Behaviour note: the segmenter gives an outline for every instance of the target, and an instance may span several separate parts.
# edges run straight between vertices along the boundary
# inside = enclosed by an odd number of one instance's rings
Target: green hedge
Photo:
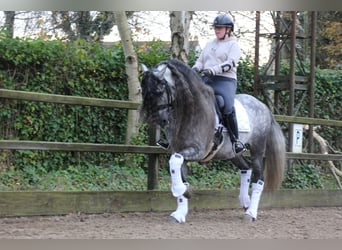
[[[323,69],[317,68],[315,70],[315,74],[314,105],[314,117],[324,119],[342,120],[342,70]],[[342,150],[342,131],[340,127],[334,127],[324,126],[316,131],[325,139],[326,139],[333,148],[340,151]],[[303,117],[309,117],[309,93],[299,90],[295,90],[295,106],[296,116]],[[288,114],[289,104],[289,93],[286,91],[282,91],[280,95],[280,114]],[[288,62],[282,62],[281,75],[289,75],[290,70]],[[308,62],[303,65],[305,72],[310,72]],[[301,70],[297,69],[295,75],[302,76]],[[316,152],[319,152],[319,146],[316,147]]]
[[[122,49],[119,45],[106,49],[97,44],[89,44],[81,40],[71,43],[59,41],[26,40],[3,38],[0,42],[0,88],[56,94],[101,98],[121,100],[126,100],[128,95]],[[103,143],[123,143],[125,138],[127,110],[121,109],[111,109],[83,106],[77,106],[21,101],[5,100],[0,103],[0,115],[1,139],[13,139],[43,141],[78,142]],[[107,161],[111,161],[112,156],[108,154],[82,153],[25,151],[19,150],[13,152],[11,165],[20,168],[29,166],[42,167],[52,170],[56,168],[66,168],[71,165],[80,164],[91,161],[95,164],[100,164]]]

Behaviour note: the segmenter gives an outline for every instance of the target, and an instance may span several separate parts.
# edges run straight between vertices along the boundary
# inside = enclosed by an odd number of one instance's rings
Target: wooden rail
[[[176,206],[174,198],[169,191],[90,191],[64,192],[54,191],[52,192],[0,192],[0,217],[19,216],[50,215],[60,215],[74,213],[100,213],[125,212],[172,211]],[[321,207],[342,206],[342,192],[339,190],[279,190],[272,192],[264,192],[261,199],[260,208],[283,208],[306,207]],[[232,209],[241,208],[238,199],[238,190],[194,190],[189,209]]]
[[[279,122],[300,123],[299,124],[319,125],[332,126],[337,126],[342,127],[342,121],[336,120],[330,120],[317,118],[299,117],[290,116],[282,115],[274,115],[275,119]]]
[[[136,110],[139,107],[140,103],[136,102],[104,99],[96,98],[81,97],[75,96],[70,96],[51,94],[39,93],[23,91],[0,89],[0,98],[12,99],[21,100],[43,102],[50,103],[75,105],[92,106],[111,108],[123,108]]]
[[[141,103],[137,102],[125,101],[83,97],[71,96],[58,95],[52,94],[38,93],[23,91],[12,90],[4,89],[0,89],[0,98],[43,102],[61,104],[79,105],[88,106],[93,106],[111,108],[123,108],[137,110]],[[297,117],[281,115],[275,115],[276,120],[279,122],[285,122],[305,124],[315,125],[338,126],[342,126],[342,121],[334,120],[330,120],[315,118]]]
[[[169,153],[168,151],[156,146],[141,146],[133,145],[111,144],[80,143],[47,142],[43,141],[31,141],[9,140],[0,140],[0,149],[27,150],[38,150],[61,151],[91,152],[103,152],[126,153],[132,153],[155,154],[165,154]],[[297,153],[287,152],[285,156],[289,159],[316,160],[342,160],[342,155],[338,154],[328,154],[306,153]]]
[[[75,143],[57,142],[35,141],[6,140],[0,140],[0,149],[28,150],[38,150],[61,151],[65,151],[88,152],[104,152],[127,153],[132,153],[155,154],[161,154],[167,152],[160,147],[152,146],[125,145],[121,144],[110,144],[88,143]]]

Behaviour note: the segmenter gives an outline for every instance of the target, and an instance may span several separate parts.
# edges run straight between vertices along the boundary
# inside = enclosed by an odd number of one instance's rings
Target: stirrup
[[[246,146],[240,141],[237,141],[233,143],[233,149],[236,155],[237,155],[241,154],[247,150]]]
[[[169,148],[169,142],[167,141],[160,140],[156,142],[156,146],[157,145],[161,147],[166,150]]]

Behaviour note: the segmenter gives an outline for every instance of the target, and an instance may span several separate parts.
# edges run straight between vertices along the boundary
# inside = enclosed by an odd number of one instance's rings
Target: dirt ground
[[[185,224],[178,224],[170,223],[168,219],[170,212],[146,212],[99,214],[71,214],[63,216],[44,216],[0,218],[0,239],[342,239],[342,207],[326,207],[320,208],[260,209],[257,222],[247,222],[242,219],[243,210],[237,209],[215,210],[204,210],[190,211]]]

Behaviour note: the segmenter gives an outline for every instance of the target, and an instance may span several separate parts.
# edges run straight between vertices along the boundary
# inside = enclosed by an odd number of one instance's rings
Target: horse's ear
[[[164,75],[166,71],[167,65],[165,64],[160,64],[162,65],[158,66],[156,70],[153,70],[153,74],[159,79],[162,80],[164,77]]]
[[[146,65],[142,64],[141,63],[141,68],[143,73],[149,70]]]

